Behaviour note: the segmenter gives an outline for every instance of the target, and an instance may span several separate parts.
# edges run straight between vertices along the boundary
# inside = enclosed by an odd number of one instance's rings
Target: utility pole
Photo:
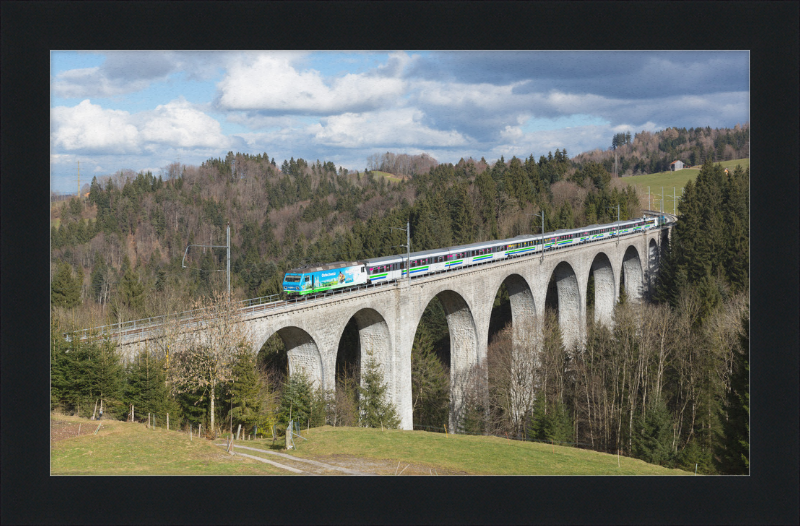
[[[227,248],[226,268],[227,276],[227,287],[228,297],[230,301],[230,226],[228,223],[227,228],[227,241],[226,245],[219,246],[215,245],[187,245],[182,261],[182,268],[190,268],[185,266],[185,261],[189,248],[193,247],[214,248]],[[222,272],[222,270],[217,270],[213,272]],[[191,267],[197,269],[197,267]]]
[[[410,228],[410,217],[407,221],[407,229],[406,227],[407,237],[407,278],[410,286]]]
[[[227,285],[228,299],[230,302],[230,292],[231,294],[230,287],[230,226],[228,222],[227,229]]]
[[[542,222],[541,220],[542,226],[542,254],[540,260],[541,261],[543,261],[544,257],[544,253],[546,245],[545,240],[544,234],[545,234],[544,213],[543,209],[541,210],[542,218]]]
[[[617,244],[619,244],[619,231],[620,211],[620,207],[619,203],[616,207],[617,211],[617,217],[616,228],[617,232],[616,234]],[[607,209],[612,209],[613,211],[614,207],[607,207]]]
[[[78,194],[77,194],[79,199],[81,198],[81,194],[80,177],[80,163],[81,162],[77,161],[78,169]]]
[[[407,234],[407,242],[405,246],[407,249],[407,260],[406,265],[407,281],[410,286],[411,271],[410,264],[410,217],[407,221],[407,225],[406,230],[398,227],[390,227],[390,230],[398,229],[399,230],[405,230]]]

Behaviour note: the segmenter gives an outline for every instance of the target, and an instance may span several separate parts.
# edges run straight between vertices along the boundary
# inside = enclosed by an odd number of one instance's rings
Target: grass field
[[[51,419],[51,475],[272,475],[289,473],[272,466],[241,457],[226,454],[222,448],[213,445],[211,441],[195,437],[191,442],[187,434],[176,431],[167,431],[162,428],[148,429],[143,424],[106,420],[102,421],[103,426],[97,434],[92,434],[99,423],[83,418],[53,415]],[[61,436],[59,440],[52,442],[53,424],[58,424]],[[77,436],[79,425],[81,435]],[[65,432],[71,436],[64,438]]]
[[[309,458],[351,455],[437,469],[439,473],[481,475],[690,475],[688,472],[648,464],[640,460],[623,457],[619,457],[620,467],[616,455],[539,443],[514,441],[495,437],[457,435],[411,431],[352,428],[336,428],[326,426],[302,432],[309,440],[300,444],[294,455]],[[416,471],[428,472],[427,468]]]
[[[449,435],[419,431],[382,430],[325,426],[301,432],[308,441],[296,440],[299,449],[289,452],[294,456],[335,463],[358,470],[390,475],[396,471],[395,465],[414,466],[403,475],[437,473],[441,475],[690,475],[684,471],[651,465],[639,460],[620,456],[618,468],[616,455],[545,444],[514,441],[493,437]],[[92,434],[98,423],[84,418],[53,415],[50,423],[59,425],[58,440],[51,443],[51,475],[285,475],[290,473],[270,465],[228,454],[208,440],[195,438],[192,442],[184,432],[148,429],[142,424],[105,420],[97,435]],[[283,449],[283,438],[272,447],[272,441],[263,439],[236,443],[262,449]],[[246,450],[246,453],[281,462],[276,458]],[[79,422],[82,426],[81,436],[76,436]]]
[[[652,209],[658,209],[661,196],[661,190],[663,186],[665,198],[664,197],[666,211],[672,211],[672,198],[673,186],[677,196],[681,195],[680,189],[685,186],[688,181],[695,179],[701,167],[693,167],[674,172],[669,171],[665,172],[620,178],[620,182],[624,185],[636,185],[639,195],[645,195],[644,202],[647,202],[648,185],[652,196]],[[732,172],[738,164],[745,169],[749,167],[749,158],[725,162],[717,163]]]

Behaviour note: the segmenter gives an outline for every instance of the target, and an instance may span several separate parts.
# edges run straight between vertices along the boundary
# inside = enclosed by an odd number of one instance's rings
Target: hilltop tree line
[[[623,175],[638,175],[668,171],[671,163],[679,159],[686,166],[702,165],[707,159],[716,162],[735,160],[749,157],[749,122],[743,125],[737,124],[733,129],[704,127],[696,128],[669,128],[656,132],[643,131],[631,137],[630,132],[621,132],[614,135],[609,149],[603,150],[599,149],[577,155],[573,160],[578,166],[588,162],[600,163],[607,171],[614,173],[616,161],[616,173]]]

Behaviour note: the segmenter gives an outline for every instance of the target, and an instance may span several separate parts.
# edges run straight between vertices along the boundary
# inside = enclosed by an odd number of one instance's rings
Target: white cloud
[[[155,110],[137,113],[132,115],[125,111],[105,109],[87,99],[74,107],[56,107],[51,110],[51,141],[55,149],[113,154],[138,153],[142,151],[158,151],[169,147],[178,148],[227,148],[230,144],[230,139],[222,134],[219,122],[194,108],[182,97],[169,103],[157,106]]]
[[[445,131],[432,129],[420,123],[424,115],[420,110],[410,108],[360,114],[348,113],[321,119],[321,124],[311,125],[309,129],[320,143],[329,146],[337,146],[349,148],[377,145],[414,145],[434,147],[463,145],[472,140],[456,131]]]
[[[60,106],[51,109],[51,140],[54,147],[69,150],[102,151],[110,153],[131,153],[139,151],[139,130],[130,122],[131,118],[129,112],[116,110],[105,110],[101,106],[92,104],[88,98],[76,106],[71,108]]]
[[[354,74],[332,79],[329,85],[324,82],[319,72],[312,70],[298,72],[291,63],[298,56],[290,54],[261,54],[254,57],[246,55],[247,60],[240,60],[232,64],[226,75],[218,85],[219,92],[218,103],[221,108],[231,110],[266,110],[281,113],[297,112],[311,114],[327,114],[376,108],[402,95],[405,83],[400,79]]]
[[[512,100],[521,102],[530,98],[524,95],[517,95],[512,93],[513,88],[522,83],[516,83],[499,86],[485,83],[479,84],[448,83],[428,81],[413,82],[411,88],[417,92],[416,99],[420,103],[446,107],[477,107],[487,109],[492,109],[507,105]]]
[[[143,112],[140,118],[144,121],[140,128],[143,141],[184,148],[211,147],[225,148],[229,143],[229,139],[222,134],[219,122],[194,108],[181,96],[180,98],[164,105],[159,105],[151,112]]]

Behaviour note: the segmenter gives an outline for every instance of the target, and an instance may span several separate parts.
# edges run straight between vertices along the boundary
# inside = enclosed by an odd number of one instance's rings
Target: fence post
[[[237,429],[236,440],[238,440],[240,439],[241,425],[242,424],[239,424]]]
[[[150,428],[151,424],[151,413],[148,413],[148,429]]]
[[[169,432],[169,413],[166,413],[166,423],[167,429]]]

